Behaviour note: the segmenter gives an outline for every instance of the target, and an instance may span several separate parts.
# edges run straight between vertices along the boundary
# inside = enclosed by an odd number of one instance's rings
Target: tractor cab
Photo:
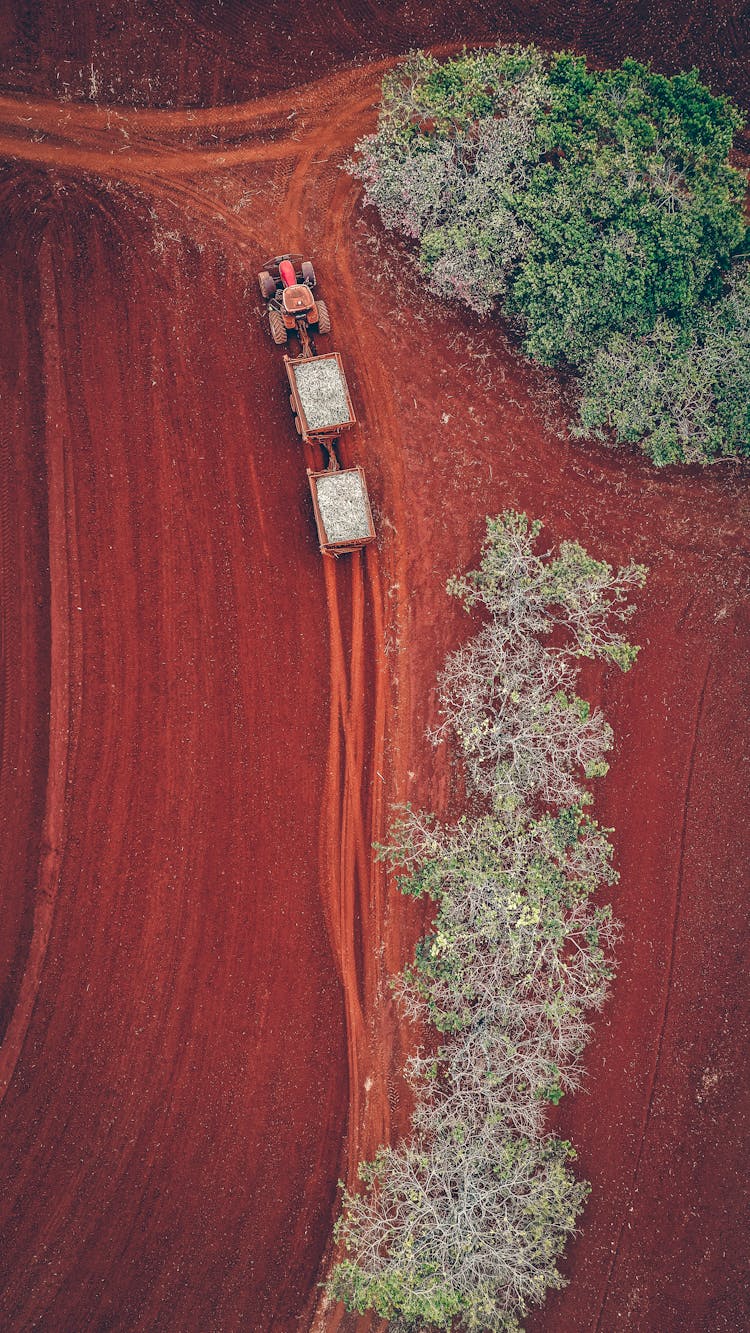
[[[299,255],[285,254],[266,261],[266,266],[258,275],[260,291],[265,302],[270,331],[275,343],[281,346],[287,342],[289,334],[293,334],[300,340],[303,356],[315,356],[315,348],[311,338],[311,333],[315,336],[328,334],[332,325],[325,301],[313,297],[316,280],[313,263]]]
[[[310,290],[306,285],[294,283],[296,284],[284,287],[282,293],[282,301],[284,313],[292,316],[296,319],[308,315],[314,305],[314,299]]]

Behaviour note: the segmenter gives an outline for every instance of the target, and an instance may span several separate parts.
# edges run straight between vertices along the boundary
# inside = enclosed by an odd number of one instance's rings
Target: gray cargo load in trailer
[[[317,440],[323,442],[333,437],[338,437],[343,431],[356,424],[356,420],[340,353],[332,352],[321,355],[293,359],[285,356],[284,360],[290,386],[290,404],[294,413],[296,428],[304,440]]]
[[[354,552],[375,539],[375,531],[364,473],[362,467],[357,467],[316,472],[307,470],[321,552],[336,555]]]

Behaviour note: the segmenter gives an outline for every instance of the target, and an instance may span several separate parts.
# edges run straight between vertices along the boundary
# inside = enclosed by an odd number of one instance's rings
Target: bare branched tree
[[[576,672],[558,652],[548,649],[532,637],[508,638],[506,627],[493,620],[469,643],[450,655],[439,681],[439,696],[444,721],[431,735],[437,744],[449,729],[459,740],[472,786],[480,796],[491,798],[499,808],[509,809],[538,799],[550,804],[565,804],[579,800],[583,793],[581,779],[606,773],[604,756],[611,744],[611,731],[599,710],[591,711],[588,704],[573,693]]]
[[[417,1093],[416,1124],[424,1131],[443,1132],[448,1124],[461,1124],[477,1135],[485,1122],[501,1123],[521,1134],[540,1133],[543,1101],[577,1088],[581,1074],[580,1060],[589,1032],[588,1014],[603,1005],[611,975],[611,951],[618,932],[609,908],[593,905],[592,896],[600,885],[615,882],[607,836],[575,805],[555,817],[488,817],[439,834],[410,809],[404,809],[396,826],[394,844],[382,853],[398,864],[415,866],[427,851],[433,875],[410,874],[409,892],[428,892],[439,901],[433,933],[421,943],[416,962],[396,982],[395,989],[409,1018],[428,1021],[452,1038],[436,1051],[416,1053],[407,1070]]]
[[[345,1243],[357,1260],[338,1264],[330,1290],[333,1297],[345,1300],[349,1308],[364,1311],[373,1305],[399,1329],[447,1328],[458,1314],[467,1330],[505,1331],[519,1328],[517,1319],[542,1299],[547,1288],[564,1285],[554,1263],[575,1226],[588,1186],[576,1181],[568,1167],[569,1145],[552,1138],[533,1140],[507,1137],[499,1133],[479,1139],[443,1136],[425,1141],[419,1137],[397,1149],[384,1149],[362,1174],[370,1189],[366,1195],[346,1195]]]
[[[643,586],[647,567],[632,562],[616,570],[606,562],[593,559],[578,542],[562,542],[554,559],[549,551],[538,552],[534,549],[544,525],[520,512],[509,511],[487,521],[487,532],[478,569],[449,581],[449,591],[460,598],[468,610],[481,604],[510,639],[549,636],[558,625],[572,637],[573,643],[565,648],[566,655],[606,658],[627,671],[638,651],[624,639],[622,629],[634,612],[627,599],[633,589]]]

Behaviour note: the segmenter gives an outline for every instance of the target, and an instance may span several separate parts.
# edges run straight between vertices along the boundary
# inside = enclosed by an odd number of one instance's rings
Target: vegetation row
[[[623,635],[630,590],[643,584],[646,570],[633,563],[616,571],[574,542],[562,543],[557,554],[536,552],[542,524],[512,510],[489,522],[480,568],[448,584],[467,609],[482,608],[485,622],[476,635],[449,657],[440,680],[441,724],[433,739],[450,734],[461,751],[475,811],[452,826],[408,806],[402,808],[381,855],[398,873],[401,891],[436,902],[434,925],[395,987],[407,1015],[432,1026],[436,1039],[412,1057],[406,1070],[416,1098],[410,1138],[360,1166],[364,1190],[346,1194],[337,1233],[345,1255],[332,1272],[328,1292],[354,1312],[372,1309],[400,1329],[509,1330],[562,1279],[556,1265],[589,1190],[572,1172],[573,1146],[545,1130],[544,1108],[577,1087],[592,1013],[604,1003],[613,970],[612,947],[618,931],[610,906],[598,901],[598,890],[616,881],[608,835],[589,814],[588,780],[606,772],[612,733],[602,714],[575,693],[580,658],[601,658],[628,671],[638,651]]]
[[[750,280],[748,231],[743,214],[747,177],[729,164],[730,148],[743,119],[727,97],[713,95],[693,70],[668,78],[629,58],[618,69],[591,70],[584,59],[567,52],[549,55],[533,47],[499,47],[442,62],[415,52],[384,80],[378,130],[358,144],[358,156],[351,165],[386,224],[418,242],[420,263],[437,295],[460,299],[482,315],[498,306],[521,333],[525,352],[542,363],[567,365],[576,371],[582,384],[578,432],[609,432],[619,443],[639,441],[655,463],[707,462],[750,453]]]

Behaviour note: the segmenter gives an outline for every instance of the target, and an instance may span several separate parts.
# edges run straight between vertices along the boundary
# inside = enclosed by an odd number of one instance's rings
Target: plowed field
[[[412,1035],[400,1026],[387,985],[424,925],[415,907],[390,893],[370,845],[385,833],[389,802],[408,799],[447,811],[458,798],[449,758],[427,746],[436,670],[470,626],[443,593],[447,574],[476,560],[485,514],[514,505],[544,519],[550,540],[574,536],[611,561],[633,556],[652,567],[634,630],[644,652],[629,677],[590,670],[587,694],[603,703],[618,740],[611,772],[598,790],[597,815],[616,829],[623,933],[619,979],[590,1051],[587,1090],[556,1114],[594,1191],[565,1265],[571,1283],[529,1325],[547,1331],[735,1330],[748,1325],[742,1166],[749,1105],[745,1089],[748,709],[747,480],[733,467],[658,472],[639,457],[568,439],[566,385],[520,361],[501,331],[427,299],[401,251],[362,210],[357,185],[339,168],[356,138],[373,124],[380,77],[394,54],[413,44],[530,37],[607,57],[654,55],[667,70],[698,60],[707,78],[744,101],[748,93],[740,6],[540,5],[437,4],[426,12],[360,4],[303,7],[189,4],[138,3],[9,5],[0,111],[2,456],[0,460],[2,682],[0,1016],[0,1327],[11,1330],[323,1330],[355,1326],[318,1301],[339,1177],[407,1122],[409,1106],[397,1073]],[[331,562],[318,554],[301,444],[294,432],[280,357],[262,328],[254,275],[266,254],[284,247],[313,254],[361,424],[344,439],[343,461],[365,465],[380,539],[361,556]]]

